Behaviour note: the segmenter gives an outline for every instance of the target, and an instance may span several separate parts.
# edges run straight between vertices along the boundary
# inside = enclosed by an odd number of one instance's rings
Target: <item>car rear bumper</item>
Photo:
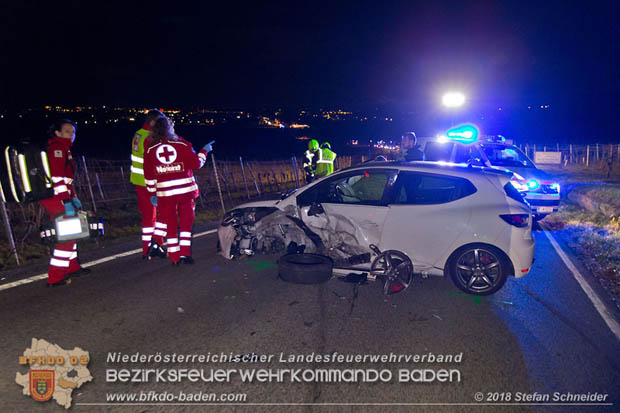
[[[530,272],[534,258],[535,242],[534,238],[531,232],[529,232],[529,237],[524,237],[522,232],[518,231],[513,231],[510,247],[508,253],[508,255],[512,262],[515,271],[514,275],[516,279],[525,276]]]

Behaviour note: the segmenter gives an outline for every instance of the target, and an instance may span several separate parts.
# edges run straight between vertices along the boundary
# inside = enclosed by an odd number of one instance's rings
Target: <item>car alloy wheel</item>
[[[383,282],[383,293],[386,295],[392,295],[403,291],[408,288],[412,281],[413,273],[413,265],[410,259],[402,252],[394,250],[388,250],[383,252],[375,258],[371,265],[371,273]]]
[[[460,249],[455,253],[450,261],[450,270],[452,278],[458,288],[468,293],[478,295],[486,295],[494,293],[504,285],[507,277],[507,267],[505,264],[505,259],[499,250],[493,247],[484,245],[476,245]]]

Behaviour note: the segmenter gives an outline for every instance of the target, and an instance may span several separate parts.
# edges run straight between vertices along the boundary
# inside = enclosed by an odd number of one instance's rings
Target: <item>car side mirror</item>
[[[308,211],[308,215],[310,216],[314,216],[322,214],[326,213],[325,212],[321,204],[319,203],[313,203],[310,207]]]

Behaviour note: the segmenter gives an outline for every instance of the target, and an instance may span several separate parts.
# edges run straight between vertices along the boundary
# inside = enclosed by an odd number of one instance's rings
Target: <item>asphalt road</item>
[[[510,279],[502,290],[490,297],[478,298],[462,294],[444,277],[418,278],[406,293],[384,298],[379,284],[361,285],[354,300],[354,286],[334,279],[320,286],[291,285],[277,279],[276,256],[258,256],[244,261],[228,261],[215,254],[216,234],[194,240],[195,265],[173,268],[167,260],[141,261],[137,254],[93,266],[93,274],[66,287],[46,289],[42,280],[0,292],[0,367],[0,412],[65,410],[54,402],[38,403],[21,393],[14,374],[27,372],[27,367],[18,365],[18,358],[30,344],[32,338],[44,339],[65,349],[81,348],[91,353],[88,368],[94,380],[73,391],[73,410],[126,412],[262,410],[277,411],[409,411],[414,409],[424,411],[617,411],[620,400],[620,341],[615,337],[541,231],[536,232],[536,261],[530,274],[520,280]],[[244,383],[234,373],[230,382],[123,383],[106,381],[106,370],[140,368],[195,369],[303,369],[371,369],[391,371],[391,382],[271,382]],[[137,393],[150,391],[174,393],[245,393],[246,401],[237,405],[191,406],[152,404],[101,405],[109,393]],[[107,360],[109,353],[131,354],[251,354],[271,356],[271,361],[250,363],[112,363]],[[462,361],[449,363],[407,362],[324,363],[315,361],[288,363],[280,361],[281,356],[337,353],[345,355],[462,355]],[[615,405],[513,405],[517,398],[533,393],[552,394],[607,394],[605,401]],[[457,370],[461,380],[442,382],[400,382],[399,370],[448,369]],[[475,394],[480,391],[488,402],[505,404],[478,406]],[[362,406],[330,406],[325,403],[370,403]]]

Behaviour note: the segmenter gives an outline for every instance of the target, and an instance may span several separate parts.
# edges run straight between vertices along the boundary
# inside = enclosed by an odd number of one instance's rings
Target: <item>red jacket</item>
[[[47,144],[47,154],[54,191],[54,198],[61,201],[75,197],[75,191],[72,184],[75,177],[74,175],[75,161],[72,156],[70,150],[72,143],[69,139],[58,137],[52,137]]]
[[[193,200],[199,195],[199,190],[193,175],[193,170],[202,168],[206,160],[206,150],[196,154],[190,143],[179,137],[179,141],[167,141],[152,145],[146,150],[144,160],[144,172],[146,187],[149,192],[158,197],[166,197],[189,194]]]

